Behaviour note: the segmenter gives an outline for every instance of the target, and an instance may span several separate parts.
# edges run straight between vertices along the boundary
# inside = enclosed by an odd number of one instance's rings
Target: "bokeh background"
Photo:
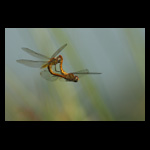
[[[5,31],[5,120],[8,121],[144,121],[145,119],[145,28],[49,28],[6,28]],[[40,75],[41,68],[31,68],[23,65],[16,62],[17,59],[24,59],[39,60],[22,51],[21,47],[26,47],[50,57],[55,51],[65,43],[69,44],[60,54],[64,57],[63,68],[66,72],[73,72],[88,68],[92,72],[101,72],[101,75],[86,75],[80,79],[78,83],[70,82],[63,82],[59,80],[52,82],[43,79]]]

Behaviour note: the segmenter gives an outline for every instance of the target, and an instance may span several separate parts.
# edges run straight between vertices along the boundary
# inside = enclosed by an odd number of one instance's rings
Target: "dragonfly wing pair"
[[[33,56],[40,59],[46,59],[47,61],[39,61],[29,60],[23,59],[17,60],[17,62],[25,65],[31,67],[39,68],[43,65],[47,63],[48,63],[48,62],[51,58],[56,57],[58,54],[59,53],[68,45],[66,44],[65,44],[57,50],[51,57],[48,57],[39,53],[36,52],[28,48],[22,48],[22,50],[23,50],[32,56]]]
[[[95,74],[101,74],[103,73],[93,72],[89,72],[89,70],[88,69],[84,69],[76,72],[70,72],[74,74],[74,75],[78,75],[79,78],[83,77],[84,75]]]
[[[48,57],[39,53],[36,52],[28,48],[23,47],[22,50],[26,52],[32,56],[33,56],[40,59],[45,59],[48,61],[40,61],[28,60],[24,59],[16,60],[17,62],[27,66],[37,68],[41,68],[43,66],[48,66],[49,62],[50,64],[50,59],[55,57],[68,45],[66,44],[65,44],[59,48],[51,57]],[[42,73],[40,73],[43,78],[47,80],[53,81],[57,79],[58,78],[56,75],[56,77],[52,75],[46,70],[42,71],[40,72]]]
[[[46,80],[51,81],[55,81],[60,77],[56,76],[55,76],[51,74],[50,74],[48,70],[44,70],[40,72],[41,77],[42,77]]]

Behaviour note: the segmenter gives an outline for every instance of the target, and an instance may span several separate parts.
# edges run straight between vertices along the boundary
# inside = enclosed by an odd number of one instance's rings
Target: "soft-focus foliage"
[[[131,28],[106,29],[102,28],[81,28],[67,28],[59,29],[61,28],[44,29],[40,28],[24,29],[6,28],[5,31],[5,107],[5,120],[8,121],[25,121],[48,121],[80,121],[94,120],[103,121],[112,121],[145,120],[145,29]],[[27,47],[45,55],[50,56],[61,46],[66,43],[69,45],[60,53],[64,57],[63,69],[67,72],[75,72],[86,68],[93,72],[102,72],[102,75],[86,75],[79,79],[78,83],[70,82],[63,82],[59,80],[52,82],[44,80],[40,75],[40,69],[24,66],[16,62],[17,59],[25,59],[38,60],[21,50],[21,47]]]

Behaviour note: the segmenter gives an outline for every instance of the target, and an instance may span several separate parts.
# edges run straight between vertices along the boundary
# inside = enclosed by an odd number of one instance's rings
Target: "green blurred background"
[[[145,119],[145,28],[54,28],[50,29],[46,28],[6,28],[5,31],[5,120],[8,121],[144,121]],[[26,47],[50,57],[55,51],[65,43],[69,44],[60,54],[64,57],[63,68],[66,72],[73,72],[88,68],[92,72],[102,72],[102,75],[86,75],[80,79],[78,83],[70,82],[62,82],[59,80],[52,82],[43,79],[40,75],[41,69],[27,67],[16,62],[17,59],[24,59],[39,60],[22,51],[21,47]]]

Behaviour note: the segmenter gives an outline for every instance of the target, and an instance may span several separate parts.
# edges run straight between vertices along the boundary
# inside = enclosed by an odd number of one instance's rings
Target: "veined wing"
[[[93,72],[89,72],[89,70],[88,69],[84,69],[76,72],[72,72],[70,73],[77,74],[101,74],[103,73]]]
[[[24,51],[33,56],[37,58],[44,59],[48,59],[49,61],[50,58],[46,56],[39,53],[35,52],[32,50],[28,48],[22,48]]]
[[[16,60],[17,62],[23,64],[27,66],[36,68],[40,68],[42,65],[47,63],[47,61],[36,61],[23,59],[19,59],[21,60]]]
[[[84,69],[76,72],[72,72],[73,74],[78,76],[80,78],[84,76],[84,75],[95,74],[100,74],[102,73],[94,72],[89,72],[89,70],[88,69]]]
[[[50,59],[50,58],[46,56],[36,52],[28,48],[23,47],[22,49],[29,54],[37,58],[44,59]],[[59,48],[51,57],[52,58],[57,56],[59,52],[60,53],[67,45],[68,44],[65,44]]]
[[[65,44],[58,49],[51,57],[52,58],[57,56],[59,52],[60,53],[67,45],[67,43]]]
[[[50,73],[48,70],[44,70],[40,72],[41,77],[45,79],[46,80],[50,81],[54,81],[58,79],[60,77],[56,76],[55,76],[51,74]]]

